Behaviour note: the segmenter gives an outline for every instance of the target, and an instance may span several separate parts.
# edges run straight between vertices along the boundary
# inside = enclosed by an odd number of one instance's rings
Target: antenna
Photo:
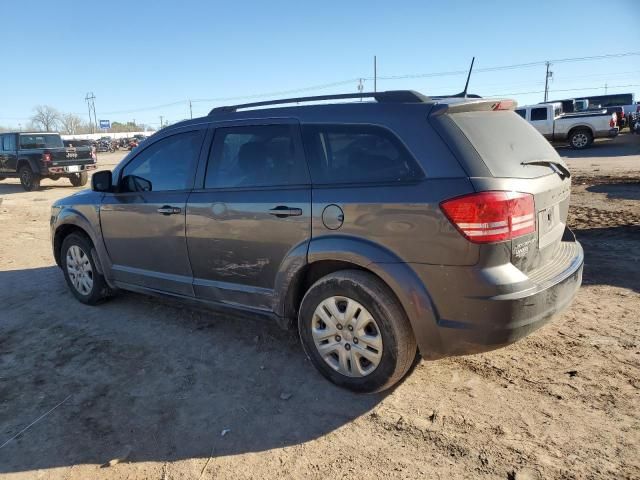
[[[466,98],[467,98],[467,93],[470,79],[475,59],[475,57],[472,57],[472,60],[468,74],[464,90],[459,96]]]

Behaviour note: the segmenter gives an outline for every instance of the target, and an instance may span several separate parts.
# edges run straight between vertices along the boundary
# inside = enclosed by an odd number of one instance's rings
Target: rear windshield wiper
[[[570,178],[571,175],[568,169],[561,163],[556,161],[546,160],[532,160],[534,161],[522,162],[521,161],[521,165],[533,165],[548,166],[562,178]]]

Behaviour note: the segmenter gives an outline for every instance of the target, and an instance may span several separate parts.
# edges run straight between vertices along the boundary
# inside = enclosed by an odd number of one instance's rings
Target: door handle
[[[168,215],[177,214],[181,213],[181,208],[177,207],[174,207],[167,205],[164,206],[157,209],[157,212],[164,215]]]
[[[302,208],[292,208],[285,206],[278,206],[271,209],[270,208],[269,213],[279,218],[285,218],[291,216],[302,216]]]

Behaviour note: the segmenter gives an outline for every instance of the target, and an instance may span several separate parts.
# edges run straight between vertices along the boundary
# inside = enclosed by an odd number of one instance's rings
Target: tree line
[[[92,131],[102,131],[97,126],[85,121],[78,115],[71,113],[63,113],[48,105],[39,105],[34,108],[34,112],[27,127],[28,130],[51,132],[53,131],[71,135],[80,134],[92,133]],[[111,123],[111,128],[105,131],[109,133],[115,133],[141,131],[145,131],[145,125],[137,124],[134,122],[118,122],[116,121]]]

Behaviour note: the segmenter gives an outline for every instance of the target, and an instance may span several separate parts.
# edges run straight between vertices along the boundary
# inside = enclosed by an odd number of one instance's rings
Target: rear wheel
[[[590,131],[585,129],[580,129],[572,132],[569,137],[569,142],[571,147],[575,149],[582,149],[586,148],[591,145],[593,141],[593,137]]]
[[[307,292],[302,301],[298,320],[299,332],[304,349],[314,365],[324,376],[337,385],[359,392],[376,392],[391,387],[405,375],[414,361],[417,349],[415,338],[405,313],[395,296],[381,280],[369,273],[356,270],[344,270],[326,276],[317,281]]]
[[[21,167],[19,171],[20,181],[25,191],[31,191],[39,189],[40,185],[40,176],[32,171],[30,167],[25,165]]]
[[[110,291],[103,275],[98,272],[96,265],[91,254],[93,246],[90,240],[83,235],[75,233],[72,233],[65,238],[62,244],[60,258],[62,267],[66,281],[73,294],[80,302],[91,305],[97,304],[109,295]]]
[[[81,172],[76,174],[72,174],[69,178],[71,184],[75,187],[83,186],[87,184],[88,180],[88,173],[86,172]]]
[[[0,181],[2,181],[6,179],[6,177],[0,177]]]

